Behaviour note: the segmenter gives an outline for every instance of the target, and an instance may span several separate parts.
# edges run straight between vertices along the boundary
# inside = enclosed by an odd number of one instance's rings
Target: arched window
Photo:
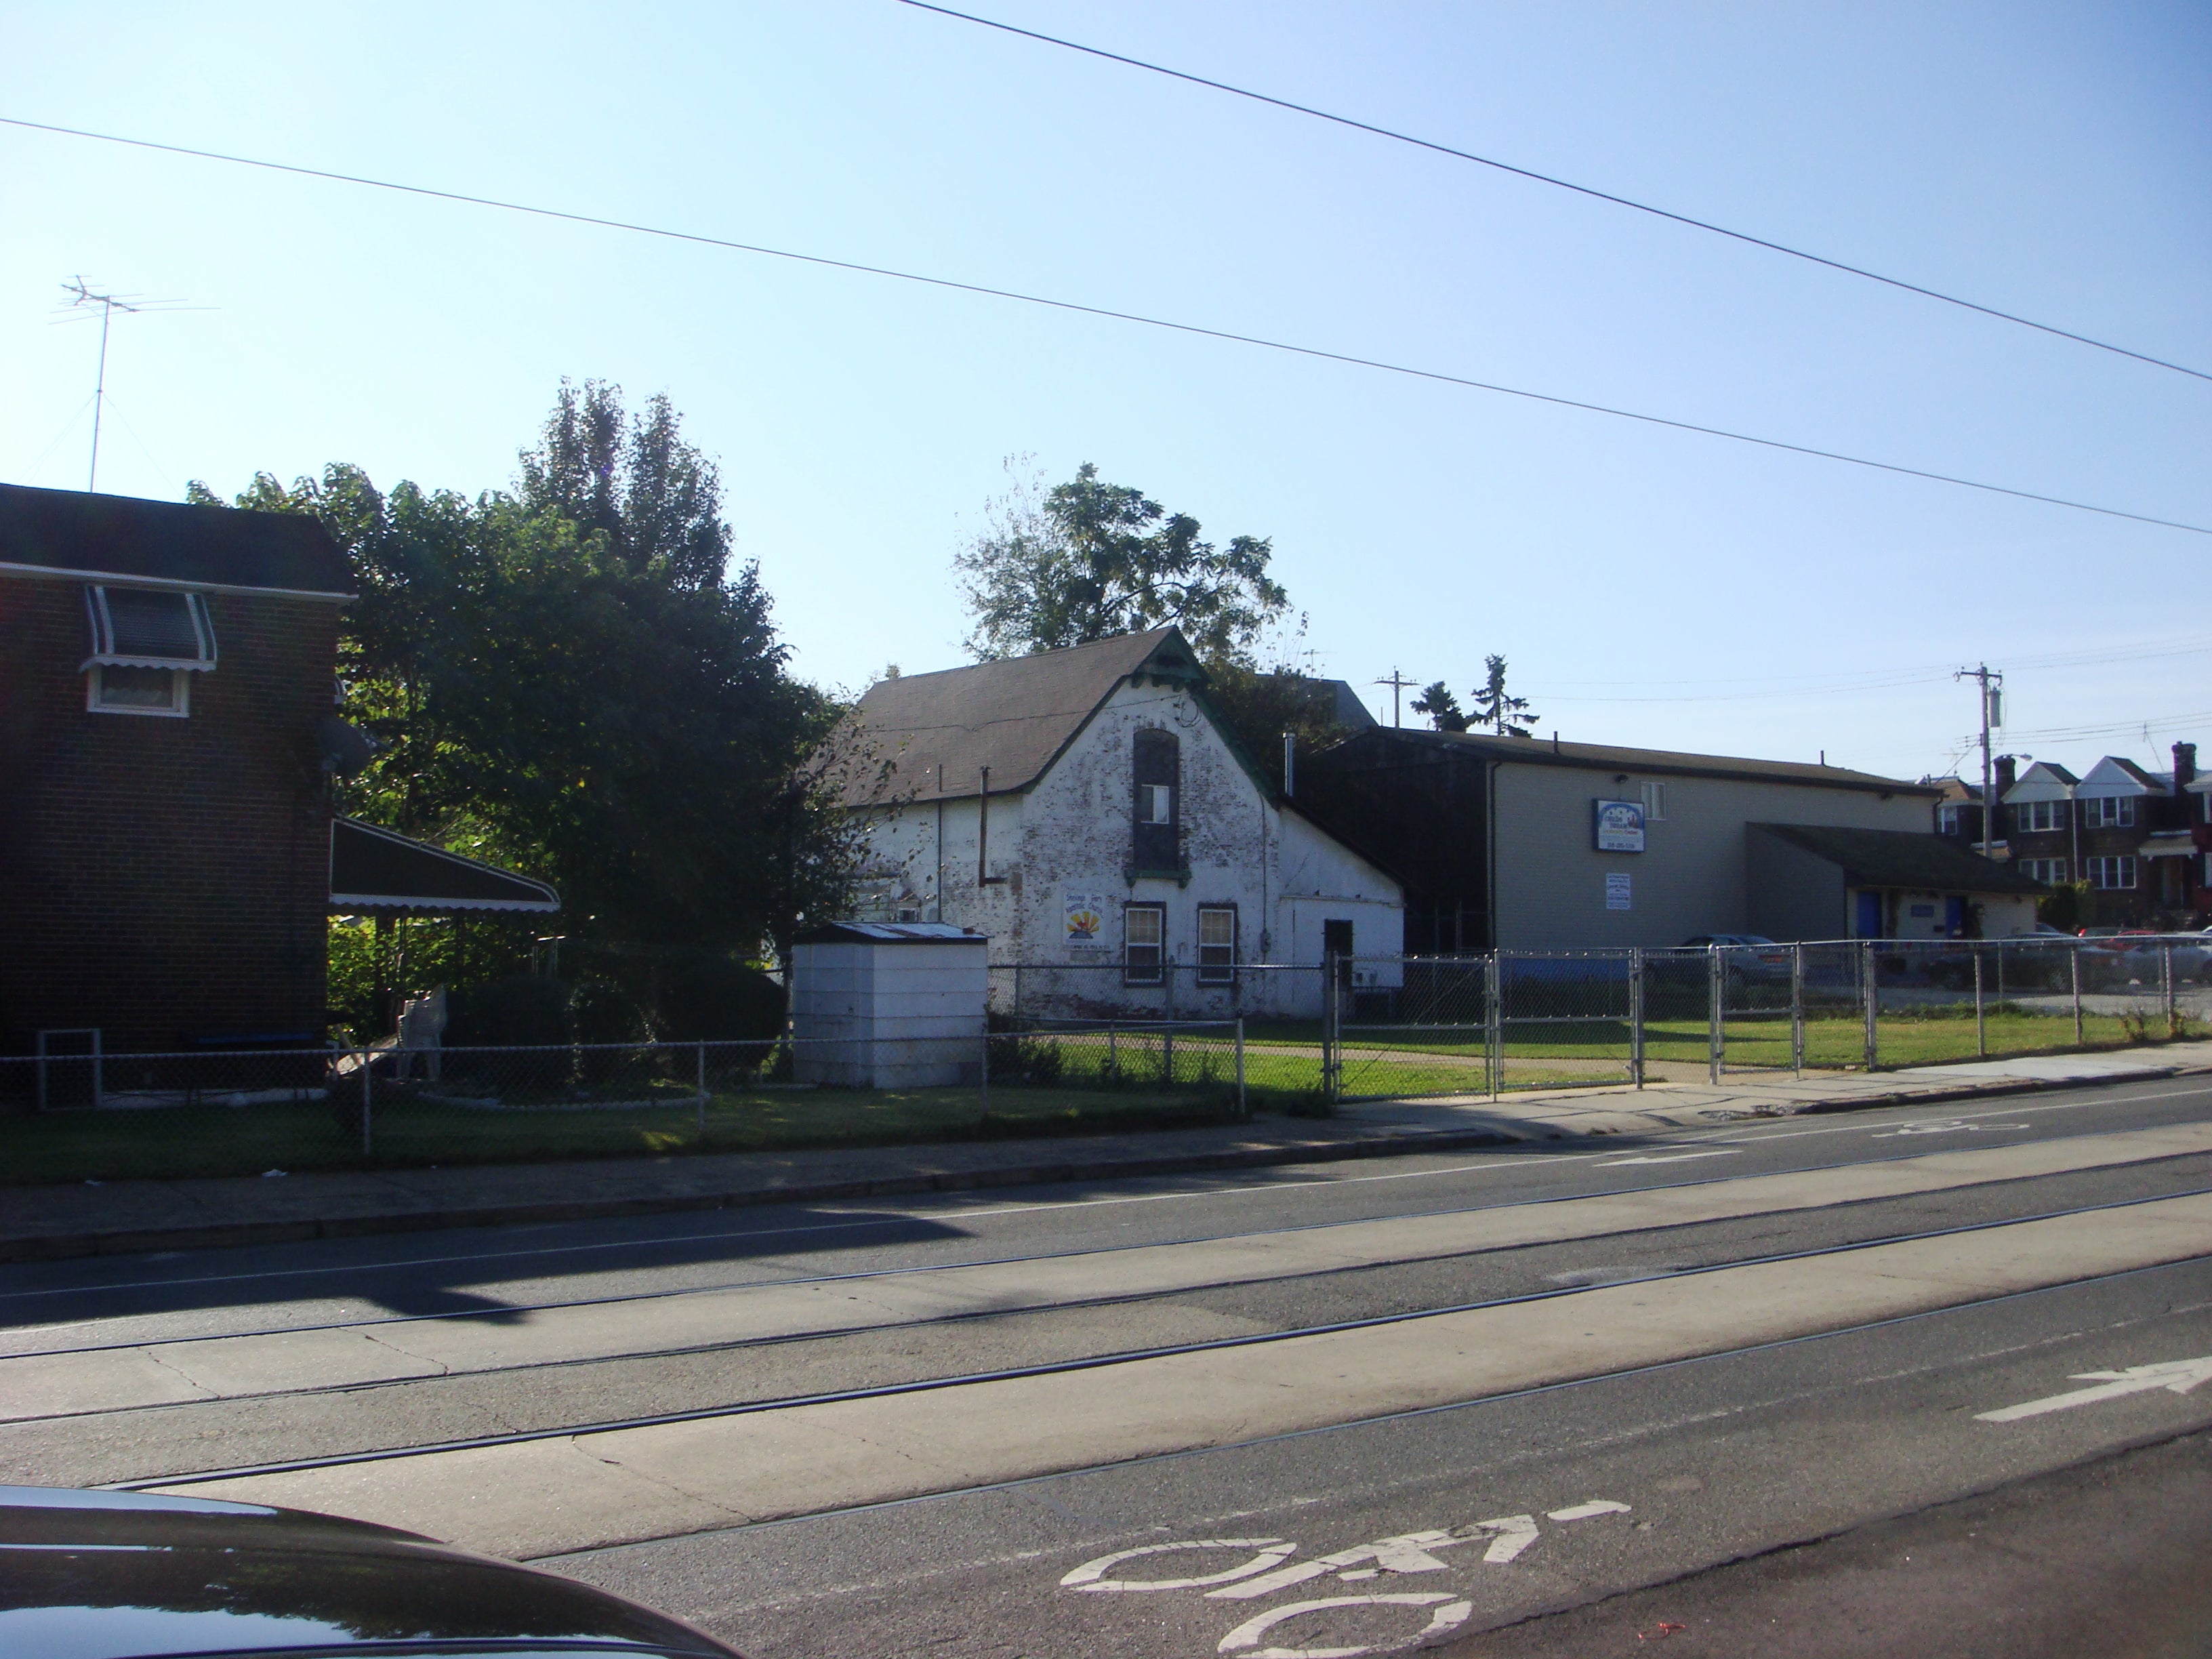
[[[1139,870],[1170,871],[1180,867],[1180,821],[1179,743],[1173,732],[1148,727],[1135,733],[1133,757],[1133,865]]]

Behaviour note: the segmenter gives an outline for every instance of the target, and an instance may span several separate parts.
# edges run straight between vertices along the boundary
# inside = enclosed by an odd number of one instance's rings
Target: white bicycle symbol
[[[1272,1537],[1206,1539],[1134,1547],[1095,1559],[1066,1573],[1060,1587],[1081,1593],[1144,1593],[1198,1589],[1210,1600],[1254,1601],[1334,1573],[1342,1581],[1371,1580],[1384,1573],[1413,1574],[1449,1570],[1434,1553],[1481,1542],[1485,1564],[1511,1563],[1539,1538],[1534,1515],[1504,1516],[1448,1530],[1436,1529],[1397,1535],[1317,1558],[1296,1560],[1297,1542]],[[1471,1616],[1472,1601],[1449,1592],[1345,1595],[1304,1600],[1267,1610],[1238,1626],[1218,1643],[1217,1651],[1246,1659],[1347,1659],[1403,1650],[1455,1630]],[[1359,1607],[1403,1607],[1431,1610],[1424,1627],[1396,1640],[1352,1645],[1259,1646],[1275,1627],[1306,1615]],[[1126,1578],[1114,1575],[1126,1563],[1178,1553],[1215,1553],[1240,1552],[1244,1558],[1214,1571],[1162,1578]],[[1628,1505],[1610,1500],[1595,1500],[1546,1513],[1547,1520],[1565,1522],[1628,1511]]]

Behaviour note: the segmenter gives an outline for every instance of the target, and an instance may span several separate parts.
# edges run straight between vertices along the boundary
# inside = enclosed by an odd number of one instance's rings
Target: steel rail
[[[1302,1338],[1384,1328],[1449,1316],[1540,1303],[1662,1280],[1672,1282],[1736,1269],[1844,1255],[1875,1248],[1968,1235],[2088,1214],[2106,1213],[2191,1197],[2212,1196],[2212,1186],[2181,1192],[2095,1204],[1993,1222],[1975,1223],[1876,1237],[1809,1250],[1781,1252],[1667,1273],[1643,1274],[1600,1285],[1565,1286],[1454,1305],[1339,1321],[1283,1330],[1126,1350],[1076,1358],[945,1376],[542,1429],[514,1431],[495,1434],[108,1483],[97,1490],[144,1491],[479,1449],[933,1392],[993,1382],[1068,1374],[1153,1359],[1275,1344]],[[2093,1273],[2033,1289],[2043,1291],[2116,1275]],[[2133,1272],[2212,1258],[2182,1256],[2124,1270]],[[1972,1297],[1951,1308],[1972,1306],[2001,1297]]]
[[[1912,1161],[1940,1154],[1941,1149],[1915,1148],[1876,1155],[1762,1170],[1741,1170],[1641,1184],[1630,1181],[1604,1189],[1206,1234],[1162,1241],[1147,1241],[829,1273],[719,1281],[709,1284],[534,1302],[258,1328],[242,1330],[119,1340],[64,1346],[0,1351],[0,1365],[15,1359],[56,1358],[483,1318],[676,1300],[685,1297],[796,1288],[1109,1256],[1141,1250],[1188,1248],[1274,1238],[1383,1223],[1482,1214],[1686,1190],[1784,1176],[1814,1176]],[[1699,1220],[1625,1226],[1589,1238],[1621,1237],[1810,1210],[1837,1212],[1937,1194],[1987,1190],[2075,1175],[2150,1169],[2188,1158],[2212,1157],[2210,1147],[2113,1164],[2030,1173],[1935,1188],[1925,1194],[1897,1194],[1810,1206],[1791,1205]],[[1296,1274],[1225,1279],[1179,1291],[1177,1294],[1433,1261],[1461,1255],[1523,1249],[1527,1245],[1502,1245],[1472,1250],[1428,1251]],[[623,1358],[714,1351],[793,1340],[773,1336],[590,1358]],[[1158,1291],[993,1309],[988,1313],[1032,1311],[1041,1307],[1106,1305],[1146,1298]],[[2089,1128],[2042,1136],[2014,1145],[2052,1145],[2127,1131]],[[1627,1148],[1619,1143],[1599,1151],[1561,1156],[1565,1162],[1617,1158]],[[799,1334],[800,1338],[837,1335],[888,1327],[882,1322]],[[915,1321],[887,1322],[903,1328],[982,1316],[961,1313]],[[534,1362],[464,1373],[482,1375],[569,1362]],[[153,1317],[146,1315],[117,1315],[114,1320]],[[1531,1242],[1544,1244],[1578,1242],[1561,1239]],[[222,1398],[262,1398],[264,1395],[241,1395]]]

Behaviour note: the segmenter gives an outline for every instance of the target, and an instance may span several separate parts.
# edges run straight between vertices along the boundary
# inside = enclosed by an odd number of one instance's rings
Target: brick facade
[[[0,572],[0,1052],[27,1052],[40,1029],[99,1027],[108,1051],[167,1049],[195,1036],[323,1031],[330,804],[315,726],[330,712],[339,605],[327,599],[213,591],[205,599],[220,649],[216,668],[191,675],[189,716],[174,718],[88,710],[84,578]]]

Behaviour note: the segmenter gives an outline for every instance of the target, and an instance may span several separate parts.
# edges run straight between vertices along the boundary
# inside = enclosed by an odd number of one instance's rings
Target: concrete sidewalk
[[[1677,1083],[1516,1093],[1495,1103],[1482,1097],[1350,1103],[1332,1121],[1261,1117],[1249,1123],[1147,1133],[767,1153],[721,1154],[40,1187],[0,1188],[0,1261],[251,1244],[465,1226],[538,1223],[772,1203],[838,1202],[933,1192],[1245,1169],[1598,1135],[1638,1138],[1749,1119],[1964,1100],[2032,1091],[2212,1072],[2212,1043],[2200,1041],[2112,1053],[1919,1067],[1878,1073],[1737,1074],[1718,1085]]]

